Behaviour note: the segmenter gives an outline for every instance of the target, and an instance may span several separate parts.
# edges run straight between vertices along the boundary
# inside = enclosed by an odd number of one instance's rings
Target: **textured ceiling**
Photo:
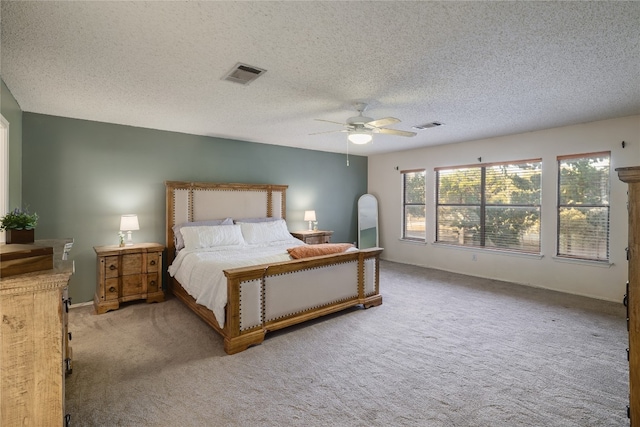
[[[403,121],[390,127],[403,130],[432,121],[445,123],[441,127],[420,131],[412,138],[377,134],[368,146],[349,145],[350,153],[365,155],[491,137],[623,116],[640,114],[640,2],[406,2],[394,1],[232,2],[210,1],[200,2],[2,1],[0,74],[24,111],[196,134],[343,153],[347,148],[345,133],[309,134],[341,128],[314,118],[342,122],[354,114],[353,101],[366,101],[370,105],[366,115],[375,119],[393,115]],[[221,80],[238,61],[268,70],[248,87]]]

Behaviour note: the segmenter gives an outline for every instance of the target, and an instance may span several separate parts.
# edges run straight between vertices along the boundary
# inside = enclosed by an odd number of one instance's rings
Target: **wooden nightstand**
[[[162,269],[162,259],[165,246],[155,243],[141,243],[130,246],[120,247],[116,245],[94,247],[97,257],[97,282],[94,300],[94,305],[97,315],[112,310],[118,309],[121,302],[144,299],[149,303],[164,301],[164,293],[162,287],[163,274]]]
[[[307,244],[315,244],[330,243],[331,237],[334,231],[326,231],[320,230],[308,231],[303,231],[290,232],[294,237],[302,241]]]

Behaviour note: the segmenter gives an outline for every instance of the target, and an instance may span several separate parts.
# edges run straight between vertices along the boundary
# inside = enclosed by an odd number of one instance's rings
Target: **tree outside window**
[[[426,241],[426,205],[425,203],[426,197],[425,193],[426,189],[426,175],[425,170],[413,170],[409,171],[402,171],[403,195],[403,231],[402,238],[407,240]]]
[[[436,169],[437,189],[437,217],[436,238],[437,242],[459,245],[536,253],[540,252],[541,167],[541,159],[523,161]]]
[[[558,157],[558,215],[557,256],[564,257],[600,261],[609,261],[609,216],[610,152],[595,153]]]

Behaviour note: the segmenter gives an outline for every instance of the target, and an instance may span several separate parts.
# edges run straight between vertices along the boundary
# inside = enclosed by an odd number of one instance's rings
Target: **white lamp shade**
[[[127,215],[122,215],[120,225],[120,231],[130,231],[139,230],[139,224],[137,215],[133,214],[129,214]]]
[[[369,143],[372,139],[372,135],[369,133],[357,133],[353,132],[355,133],[350,133],[348,136],[349,141],[350,141],[355,144],[361,145]]]
[[[306,210],[304,214],[304,221],[316,221],[316,214],[314,210]]]

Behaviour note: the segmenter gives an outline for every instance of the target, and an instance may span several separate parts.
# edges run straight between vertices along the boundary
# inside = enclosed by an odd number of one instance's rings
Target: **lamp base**
[[[132,231],[127,231],[127,241],[125,246],[133,246],[132,235]]]

